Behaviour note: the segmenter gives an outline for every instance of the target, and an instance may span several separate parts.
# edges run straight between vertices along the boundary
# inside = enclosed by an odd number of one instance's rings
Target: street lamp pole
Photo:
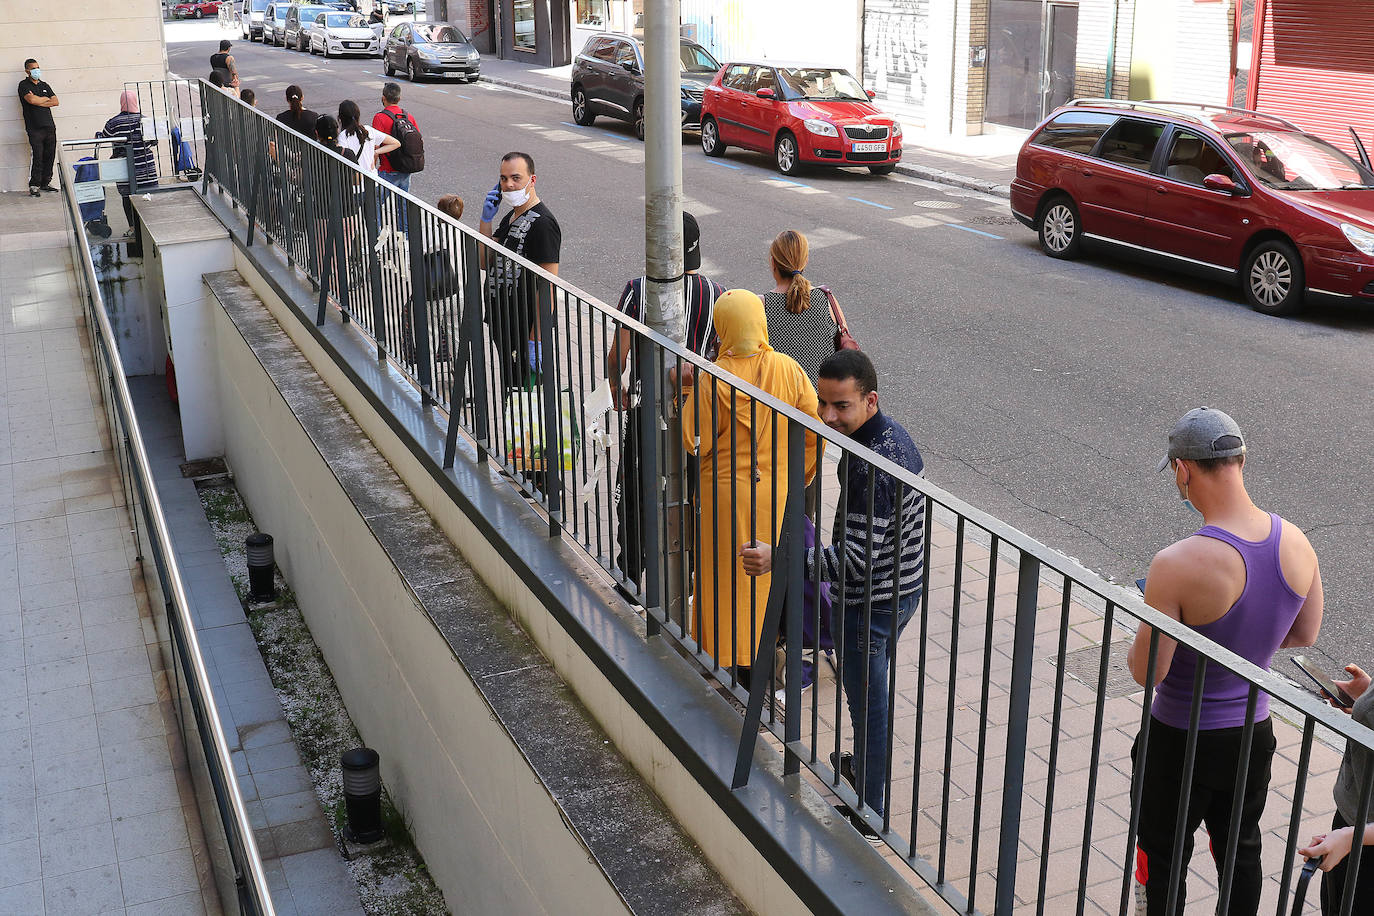
[[[682,345],[686,343],[682,207],[679,0],[644,0],[645,32],[643,43],[645,62],[645,241],[646,281],[645,324]],[[674,368],[660,363],[648,346],[636,353],[646,393],[657,393],[659,400],[646,400],[644,414],[653,418],[651,435],[645,436],[647,473],[655,486],[643,490],[644,531],[651,535],[645,548],[659,547],[655,555],[646,555],[648,607],[660,607],[681,621],[682,563],[675,560],[683,549],[684,513],[682,488],[684,455],[680,443],[680,423],[673,388],[657,370]],[[665,419],[667,430],[659,429],[658,417]]]

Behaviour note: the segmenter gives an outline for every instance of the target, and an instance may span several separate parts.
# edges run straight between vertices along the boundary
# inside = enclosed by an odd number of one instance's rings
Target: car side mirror
[[[620,64],[624,70],[632,74],[639,74],[639,67],[633,62],[625,61]]]
[[[1205,176],[1203,180],[1203,186],[1208,189],[1227,193],[1233,195],[1240,193],[1240,188],[1231,177],[1219,173]]]
[[[758,98],[771,101],[775,99],[775,93],[773,89],[769,88],[761,88],[756,91],[756,95]]]
[[[876,91],[870,89],[865,90],[867,97],[871,100],[876,97]]]

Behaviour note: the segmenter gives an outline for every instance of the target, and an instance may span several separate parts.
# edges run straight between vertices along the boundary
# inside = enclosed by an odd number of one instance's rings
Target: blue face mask
[[[30,78],[34,80],[41,80],[42,70],[36,67],[29,71]]]

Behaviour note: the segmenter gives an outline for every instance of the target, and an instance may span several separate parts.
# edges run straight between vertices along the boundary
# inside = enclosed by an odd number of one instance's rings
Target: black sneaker
[[[853,753],[846,752],[832,752],[829,756],[832,767],[850,786],[857,794],[858,790],[856,775],[854,769]]]
[[[50,184],[46,184],[41,186],[40,190],[46,192],[57,192],[58,188],[55,187]]]
[[[881,847],[884,843],[882,837],[870,826],[868,822],[856,813],[851,813],[850,822],[869,844],[876,847]]]

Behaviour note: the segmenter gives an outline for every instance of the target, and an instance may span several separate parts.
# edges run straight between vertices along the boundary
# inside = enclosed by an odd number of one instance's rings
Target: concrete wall
[[[1134,99],[1155,99],[1227,105],[1234,8],[1231,2],[1199,3],[1194,0],[1157,0],[1153,3],[1139,5],[1135,20],[1134,44],[1130,74],[1130,97]]]
[[[92,136],[119,108],[119,95],[126,81],[165,79],[166,63],[159,0],[66,0],[0,0],[0,71],[9,86],[0,105],[0,190],[26,189],[31,159],[16,87],[24,77],[23,61],[31,57],[39,60],[44,80],[52,86],[61,103],[54,111],[59,140]]]
[[[383,777],[393,797],[406,813],[429,868],[455,913],[610,915],[628,912],[603,873],[561,818],[559,810],[417,601],[335,476],[225,311],[216,309],[214,329],[221,379],[228,461],[257,524],[275,535],[276,559],[296,593],[311,632],[329,664],[348,709],[365,740],[382,754]]]
[[[769,916],[794,916],[809,910],[775,869],[579,647],[479,529],[457,506],[407,447],[289,310],[239,249],[235,265],[373,443],[496,596],[534,639],[540,650],[682,826],[697,841],[713,866],[752,911]],[[372,715],[385,718],[381,697],[357,707],[344,679],[348,672],[329,654],[333,639],[322,639],[313,618],[310,623],[340,684],[346,703],[365,735],[373,725]],[[449,771],[454,765],[447,754],[465,759],[484,746],[485,737],[462,731],[462,727],[479,725],[455,719],[451,748],[434,748],[434,770]],[[242,447],[237,433],[227,430],[229,456],[255,517],[270,531],[250,493],[256,492],[236,454]],[[395,685],[366,670],[356,691],[365,694],[381,689],[395,691]],[[428,637],[431,646],[420,646],[417,629],[406,636],[412,650],[440,653],[444,640],[436,633]],[[320,482],[302,479],[301,498],[313,504]],[[318,624],[327,631],[337,611],[327,600]],[[226,417],[238,409],[227,386],[223,394]],[[262,494],[280,493],[295,483],[264,484]],[[474,766],[501,767],[482,753]],[[431,854],[415,810],[422,851]],[[385,698],[386,705],[412,699],[396,693]],[[339,645],[347,659],[359,653],[355,646]],[[518,912],[473,906],[471,912]],[[280,508],[269,504],[262,508],[271,518]],[[447,701],[439,695],[426,700],[441,707]],[[299,595],[308,593],[287,570]],[[332,542],[317,548],[322,553],[332,550]],[[550,912],[571,912],[565,906],[552,908]],[[387,731],[392,726],[384,720],[377,725]],[[448,783],[443,790],[452,793],[456,783]],[[429,750],[412,746],[407,753]],[[269,495],[256,498],[270,504]]]

